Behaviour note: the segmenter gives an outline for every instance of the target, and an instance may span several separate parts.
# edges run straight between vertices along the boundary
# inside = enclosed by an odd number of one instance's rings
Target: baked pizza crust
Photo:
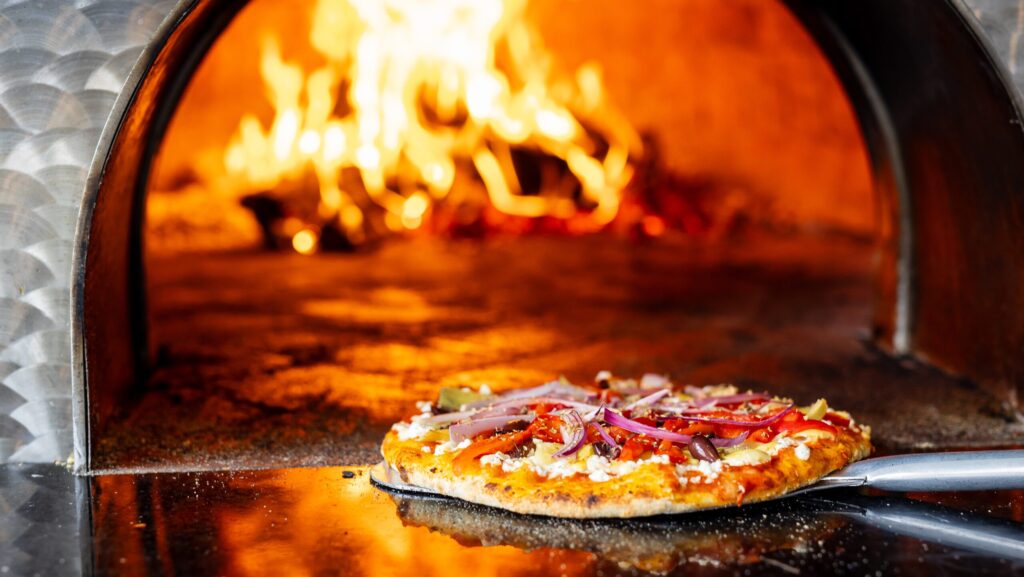
[[[396,430],[389,431],[381,446],[384,460],[397,471],[403,482],[468,501],[527,514],[572,518],[626,518],[678,513],[750,503],[770,499],[814,483],[822,477],[868,455],[871,451],[868,428],[837,428],[836,435],[814,435],[799,442],[811,451],[798,456],[800,445],[781,448],[767,461],[759,464],[723,466],[714,478],[695,470],[681,470],[669,463],[645,462],[631,472],[602,481],[591,480],[586,474],[557,478],[540,476],[528,467],[506,472],[502,467],[473,461],[473,465],[456,473],[453,463],[460,451],[434,453],[435,443],[414,439],[402,440]]]

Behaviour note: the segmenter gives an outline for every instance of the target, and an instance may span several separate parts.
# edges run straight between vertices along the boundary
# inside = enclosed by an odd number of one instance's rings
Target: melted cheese
[[[729,454],[722,458],[728,466],[742,466],[757,465],[765,463],[771,460],[771,455],[758,449],[745,449]]]

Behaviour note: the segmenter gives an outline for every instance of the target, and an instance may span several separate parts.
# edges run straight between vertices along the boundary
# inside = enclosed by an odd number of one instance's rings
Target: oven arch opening
[[[934,280],[919,271],[920,246],[931,246],[940,232],[916,227],[918,213],[943,209],[943,202],[925,194],[956,196],[963,189],[942,182],[988,188],[1001,202],[1011,203],[1008,191],[1024,179],[1015,169],[999,170],[995,181],[971,168],[971,162],[942,166],[942,178],[923,174],[920,163],[935,158],[936,150],[916,138],[921,127],[908,123],[908,105],[918,107],[914,114],[950,120],[949,107],[969,108],[966,102],[985,102],[983,121],[966,133],[978,142],[997,137],[1003,155],[1022,149],[1019,131],[1000,124],[1003,117],[1018,118],[1014,97],[1006,89],[1000,71],[953,2],[918,20],[914,7],[872,2],[861,17],[844,13],[843,7],[794,0],[786,3],[828,55],[852,102],[868,150],[880,218],[881,253],[873,324],[877,342],[898,353],[922,353],[964,373],[984,377],[977,354],[955,345],[927,348],[933,329],[921,326],[919,317],[942,326],[932,312],[940,303],[931,302],[922,313],[921,296]],[[207,48],[242,7],[241,1],[192,6],[183,2],[180,19],[172,26],[146,66],[142,66],[133,100],[124,104],[105,164],[94,169],[95,194],[83,211],[83,246],[78,255],[79,282],[74,295],[76,367],[76,468],[89,472],[95,440],[89,431],[103,431],[104,422],[148,370],[149,346],[140,346],[147,336],[141,242],[148,165],[180,95]],[[948,70],[923,69],[919,63],[935,54],[886,53],[908,38],[954,33],[955,43],[926,42],[927,50],[946,50],[955,55]],[[982,156],[982,150],[964,148],[964,131],[949,132],[929,131],[938,149]],[[916,87],[937,82],[949,93],[922,100],[915,95]],[[977,216],[981,226],[1016,214],[988,210]],[[866,27],[878,17],[889,25],[872,40]],[[951,201],[944,204],[947,212],[960,205]],[[977,160],[984,166],[995,161],[990,158]],[[1011,333],[1005,347],[1018,337]]]

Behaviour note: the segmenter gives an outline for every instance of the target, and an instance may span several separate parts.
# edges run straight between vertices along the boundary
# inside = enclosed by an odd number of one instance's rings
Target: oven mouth
[[[376,444],[388,425],[442,385],[528,385],[563,373],[578,381],[602,370],[669,373],[701,383],[728,380],[808,399],[819,390],[877,418],[911,415],[880,430],[891,448],[1001,444],[1007,428],[985,431],[1014,412],[971,383],[972,394],[957,394],[967,382],[902,355],[917,352],[918,227],[900,118],[871,57],[827,10],[795,1],[774,6],[798,33],[810,36],[842,84],[834,83],[861,148],[847,161],[864,172],[867,227],[826,227],[811,219],[786,222],[762,216],[754,203],[721,236],[693,234],[720,224],[725,185],[697,174],[680,176],[659,165],[646,168],[670,193],[641,206],[639,218],[586,235],[552,217],[545,220],[480,219],[454,233],[423,221],[397,221],[405,233],[360,244],[347,235],[329,245],[320,222],[289,229],[275,216],[248,221],[260,245],[214,251],[168,248],[152,211],[156,198],[172,206],[186,197],[159,197],[160,161],[175,137],[175,119],[188,105],[188,93],[221,42],[253,7],[235,1],[186,9],[152,56],[113,139],[93,206],[89,207],[78,305],[82,395],[77,463],[87,471],[206,469],[368,463],[376,457]],[[940,430],[921,436],[935,409],[946,416],[969,410],[972,421],[962,426],[941,418]],[[878,380],[900,384],[893,406],[879,407],[873,400]],[[311,231],[319,254],[302,257],[304,232]],[[926,410],[917,401],[931,391],[949,392]],[[531,159],[535,172],[568,170]],[[576,207],[586,217],[595,209],[593,202]],[[683,199],[684,209],[671,206],[672,193]]]

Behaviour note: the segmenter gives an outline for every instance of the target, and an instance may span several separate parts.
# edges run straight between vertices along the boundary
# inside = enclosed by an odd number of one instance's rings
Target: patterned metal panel
[[[89,167],[97,151],[101,133],[135,62],[178,2],[171,0],[33,0],[22,2],[0,0],[0,461],[40,462],[67,459],[72,453],[72,416],[70,346],[70,295],[71,263],[80,204],[84,195]],[[1018,88],[1024,89],[1024,73],[1019,72],[1021,31],[1024,26],[1024,0],[966,0],[1000,56],[1007,62]]]
[[[0,573],[6,577],[25,577],[59,575],[76,576],[86,574],[89,566],[89,548],[82,540],[82,535],[89,536],[88,488],[86,479],[74,477],[59,466],[34,464],[30,465],[0,465]]]
[[[1024,38],[1024,0],[965,0],[964,2],[979,22],[994,51],[1005,64],[1012,77],[1019,94],[1024,94],[1024,46],[1020,46]]]
[[[97,153],[100,136],[134,63],[177,2],[152,0],[33,0],[25,2],[0,1],[0,461],[40,462],[67,459],[72,451],[72,423],[70,331],[70,285],[72,256],[80,204],[84,194],[89,167]]]

